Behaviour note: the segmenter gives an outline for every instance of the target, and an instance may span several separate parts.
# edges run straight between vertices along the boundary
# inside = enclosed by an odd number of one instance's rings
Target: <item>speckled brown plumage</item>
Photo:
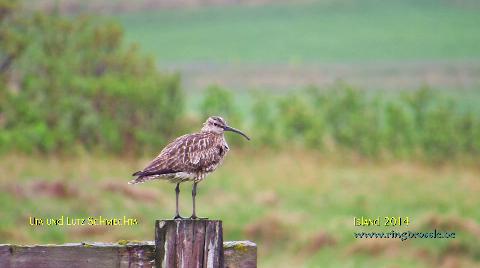
[[[176,183],[190,180],[195,181],[201,181],[209,173],[214,171],[222,162],[229,148],[222,134],[210,132],[198,132],[200,133],[189,134],[181,136],[166,146],[156,158],[152,161],[141,171],[133,173],[139,177],[130,183],[139,183],[154,179],[164,179]]]
[[[235,132],[249,139],[247,136],[240,131],[229,126],[223,118],[217,116],[213,116],[208,118],[200,132],[191,134],[187,134],[179,137],[165,147],[156,158],[149,163],[143,170],[135,172],[133,175],[138,177],[128,183],[133,184],[137,184],[156,179],[161,180],[166,180],[177,184],[176,190],[177,196],[177,212],[175,218],[181,218],[178,214],[178,205],[179,183],[187,181],[193,181],[194,183],[192,192],[194,212],[191,218],[196,218],[195,211],[195,199],[197,183],[201,181],[210,173],[214,171],[222,163],[224,158],[229,150],[229,148],[224,136],[224,131],[230,131]]]

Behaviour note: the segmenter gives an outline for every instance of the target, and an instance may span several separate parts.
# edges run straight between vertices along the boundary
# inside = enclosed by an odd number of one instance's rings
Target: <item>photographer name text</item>
[[[93,216],[84,218],[80,217],[76,217],[62,216],[58,218],[42,218],[30,216],[28,223],[31,226],[133,226],[138,224],[138,220],[135,218],[131,218],[124,216],[121,218],[104,217],[100,216],[93,217]]]

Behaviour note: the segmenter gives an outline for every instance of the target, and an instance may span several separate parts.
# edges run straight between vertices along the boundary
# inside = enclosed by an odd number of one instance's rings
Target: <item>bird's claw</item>
[[[188,219],[189,218],[181,217],[181,216],[177,214],[178,215],[175,215],[173,219],[176,220]]]
[[[190,218],[190,219],[195,220],[205,220],[209,218],[207,217],[197,217],[196,215],[192,215]]]

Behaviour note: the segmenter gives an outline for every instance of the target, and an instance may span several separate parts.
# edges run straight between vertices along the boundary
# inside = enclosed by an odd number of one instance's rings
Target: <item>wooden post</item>
[[[224,268],[223,237],[222,222],[218,220],[157,220],[155,226],[155,243],[156,249],[155,262],[157,267],[167,268],[176,267],[215,268]]]

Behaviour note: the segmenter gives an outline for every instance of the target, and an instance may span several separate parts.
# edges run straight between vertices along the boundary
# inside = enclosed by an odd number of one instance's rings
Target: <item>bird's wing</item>
[[[182,145],[186,139],[190,135],[186,134],[177,138],[166,146],[155,159],[152,160],[143,170],[133,174],[134,175],[148,176],[151,175],[159,175],[163,174],[174,173],[180,170],[180,163],[176,160],[182,148]]]
[[[208,169],[220,162],[225,152],[222,144],[217,142],[217,140],[219,137],[214,134],[204,133],[200,133],[203,134],[192,138],[192,141],[188,144],[186,153],[184,155],[185,159],[184,162],[191,170],[202,171],[202,172],[209,171]]]
[[[152,175],[158,175],[178,172],[183,171],[197,172],[202,171],[206,167],[213,165],[221,160],[219,150],[223,150],[216,144],[214,135],[207,133],[194,133],[196,134],[185,135],[178,138],[164,148],[161,153],[142,170],[137,175],[147,176]]]

